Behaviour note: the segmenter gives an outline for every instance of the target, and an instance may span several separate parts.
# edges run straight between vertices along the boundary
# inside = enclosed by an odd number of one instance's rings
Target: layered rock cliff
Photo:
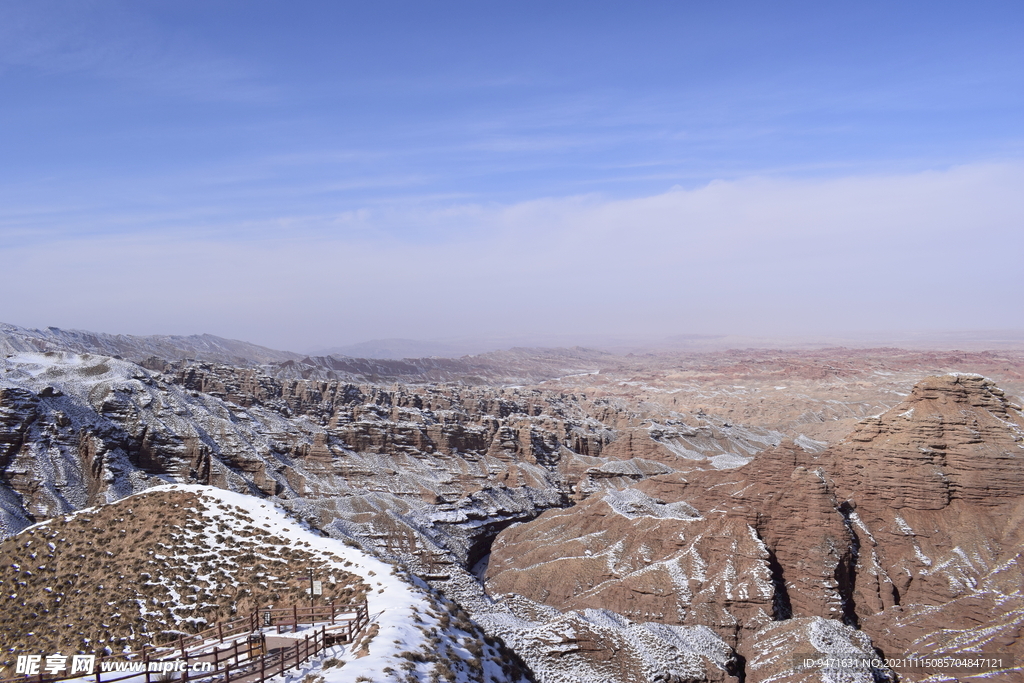
[[[976,648],[1008,648],[1019,655],[1024,614],[1021,610],[1024,492],[1024,416],[993,383],[979,376],[950,375],[926,379],[897,407],[863,422],[847,439],[818,454],[788,443],[759,455],[742,468],[656,475],[626,489],[592,496],[571,509],[548,511],[533,522],[508,528],[495,540],[487,572],[487,589],[495,595],[518,595],[560,609],[609,608],[629,617],[665,624],[706,624],[749,661],[757,658],[768,628],[795,618],[825,618],[862,630],[885,655],[956,653]],[[747,681],[761,680],[753,668]]]

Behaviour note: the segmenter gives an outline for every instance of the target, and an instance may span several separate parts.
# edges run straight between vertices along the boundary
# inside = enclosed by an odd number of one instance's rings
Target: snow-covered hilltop
[[[97,507],[41,522],[0,544],[0,587],[3,593],[0,628],[5,635],[0,664],[11,668],[15,654],[29,651],[135,653],[145,644],[173,642],[177,633],[206,627],[255,606],[299,604],[309,601],[306,578],[311,573],[324,584],[324,599],[335,598],[339,611],[366,600],[371,623],[353,644],[335,646],[305,667],[330,681],[385,680],[389,671],[408,677],[455,676],[450,680],[486,683],[525,680],[512,664],[514,659],[466,618],[465,614],[400,568],[309,529],[271,502],[213,487],[197,485],[164,485]]]
[[[228,363],[263,363],[302,359],[300,354],[271,349],[243,341],[227,339],[208,334],[183,336],[179,335],[116,335],[78,330],[68,330],[52,327],[42,330],[25,328],[0,322],[0,355],[24,352],[38,352],[55,351],[118,356],[137,361],[153,356],[168,360],[189,358]]]

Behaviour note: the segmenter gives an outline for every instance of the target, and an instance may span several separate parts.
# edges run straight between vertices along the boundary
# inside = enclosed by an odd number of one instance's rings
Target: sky
[[[679,334],[799,335],[1024,328],[1021,296],[1024,237],[1024,4],[1017,2],[483,2],[353,2],[8,0],[0,5],[0,322],[134,334],[217,334],[299,352],[379,338],[588,340],[608,337],[656,339]]]

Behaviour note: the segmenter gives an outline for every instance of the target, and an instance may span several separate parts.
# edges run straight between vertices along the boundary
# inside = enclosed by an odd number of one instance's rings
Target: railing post
[[[218,621],[217,625],[219,640],[222,644],[224,638],[223,637],[223,632],[222,623]]]
[[[293,632],[297,632],[298,622],[297,606],[293,604]]]
[[[94,664],[95,668],[94,670],[95,678],[96,683],[101,683],[101,679],[100,672],[102,668],[102,662],[104,657],[101,653],[98,663]]]

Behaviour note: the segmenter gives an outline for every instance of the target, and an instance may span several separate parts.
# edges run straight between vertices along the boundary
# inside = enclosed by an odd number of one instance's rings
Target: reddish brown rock
[[[653,477],[628,490],[596,495],[571,509],[546,512],[536,521],[505,530],[494,543],[486,577],[489,592],[516,593],[559,608],[573,609],[606,607],[637,621],[707,625],[743,652],[742,641],[773,620],[796,615],[841,618],[846,608],[843,589],[852,559],[848,533],[829,484],[805,452],[791,445],[768,452],[743,469],[699,471]]]
[[[1019,566],[1024,518],[1024,416],[991,382],[976,376],[945,376],[923,380],[903,404],[861,424],[847,440],[817,455],[788,442],[739,469],[694,471],[651,477],[624,491],[595,494],[572,509],[547,512],[536,521],[504,530],[495,543],[487,575],[488,589],[496,593],[518,593],[560,609],[606,607],[638,620],[709,625],[748,658],[757,654],[757,638],[773,619],[825,618],[863,627],[885,654],[983,646],[984,634],[992,635],[988,644],[1020,651],[1022,577]]]
[[[847,683],[888,683],[897,680],[892,670],[880,661],[867,635],[839,622],[818,617],[802,617],[776,622],[759,631],[754,638],[751,648],[755,654],[747,663],[745,683],[818,683],[840,681]]]
[[[1024,416],[992,382],[978,376],[943,376],[922,381],[904,403],[863,425],[830,452],[838,495],[847,503],[848,516],[859,543],[855,588],[851,596],[858,616],[886,654],[910,652],[927,653],[954,647],[940,642],[940,632],[962,632],[959,640],[981,646],[986,638],[969,636],[974,632],[991,634],[989,646],[1019,650],[1021,618],[1019,596],[1024,580],[1018,564],[1024,542]]]

